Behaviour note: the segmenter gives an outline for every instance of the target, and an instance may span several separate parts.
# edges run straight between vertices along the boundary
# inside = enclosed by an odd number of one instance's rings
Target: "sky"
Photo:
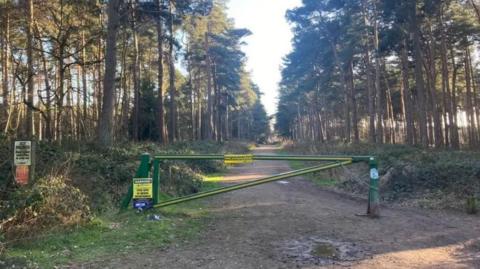
[[[253,81],[257,84],[263,94],[262,101],[269,115],[273,115],[276,111],[277,98],[278,94],[278,84],[281,79],[281,70],[282,58],[291,51],[291,40],[293,36],[290,27],[285,18],[285,12],[289,9],[293,8],[301,4],[301,0],[230,0],[228,3],[228,15],[235,20],[235,26],[238,28],[248,28],[252,33],[252,35],[244,39],[247,44],[243,49],[247,56],[247,70],[252,73]]]

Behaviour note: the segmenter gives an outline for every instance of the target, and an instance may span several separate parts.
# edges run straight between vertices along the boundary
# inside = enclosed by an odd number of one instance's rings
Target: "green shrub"
[[[220,154],[225,152],[240,153],[248,152],[248,146],[244,143],[232,142],[226,143],[204,142],[183,142],[165,146],[154,143],[128,143],[120,144],[110,148],[98,148],[94,143],[87,143],[63,142],[63,144],[38,142],[36,153],[36,179],[27,186],[20,188],[13,183],[12,166],[12,142],[5,138],[0,137],[0,161],[0,179],[0,234],[9,238],[20,238],[28,236],[31,232],[38,232],[62,225],[72,225],[82,223],[89,219],[91,215],[117,209],[120,201],[125,194],[137,169],[139,156],[146,151],[152,154],[174,154],[213,153]],[[225,168],[220,161],[165,161],[161,166],[161,191],[170,196],[185,195],[197,192],[202,189],[202,180],[196,173],[208,173],[217,172]]]
[[[405,145],[337,144],[331,144],[327,145],[307,143],[287,144],[286,150],[297,153],[312,154],[367,155],[373,155],[378,157],[381,180],[380,192],[383,199],[394,202],[407,202],[415,200],[414,204],[425,206],[458,208],[463,210],[467,197],[474,196],[480,194],[480,153],[461,151],[424,149]],[[339,177],[345,177],[338,186],[345,190],[356,192],[366,193],[368,185],[359,183],[359,181],[367,182],[368,178],[351,166],[347,168],[357,173],[360,178],[350,179],[351,175],[344,174]]]
[[[11,202],[9,207],[14,214],[3,222],[0,228],[6,239],[22,238],[34,233],[59,225],[64,226],[75,225],[87,221],[91,215],[86,196],[77,188],[67,183],[70,180],[61,176],[40,179],[32,188],[19,189],[11,195]]]

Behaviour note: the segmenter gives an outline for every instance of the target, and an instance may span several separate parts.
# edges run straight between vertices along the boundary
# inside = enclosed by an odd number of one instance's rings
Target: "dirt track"
[[[156,250],[139,256],[135,255],[111,262],[111,268],[326,268],[480,268],[480,218],[466,215],[427,210],[382,208],[382,218],[372,219],[356,215],[365,213],[366,201],[351,198],[343,195],[320,189],[307,180],[297,178],[286,181],[270,183],[210,198],[208,205],[210,211],[207,228],[196,241],[162,250]],[[232,168],[225,181],[243,181],[289,170],[287,162],[275,162],[261,161],[253,164]],[[271,147],[261,147],[255,151],[262,154],[273,154],[275,149]]]

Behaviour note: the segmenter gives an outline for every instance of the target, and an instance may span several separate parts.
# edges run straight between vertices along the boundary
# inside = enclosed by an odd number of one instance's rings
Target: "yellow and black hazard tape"
[[[224,163],[227,164],[237,164],[252,163],[253,161],[253,154],[228,154],[224,155]]]

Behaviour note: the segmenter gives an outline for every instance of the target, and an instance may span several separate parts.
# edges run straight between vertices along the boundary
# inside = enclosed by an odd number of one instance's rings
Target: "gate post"
[[[140,178],[148,178],[150,173],[150,167],[151,169],[150,162],[150,154],[148,153],[143,153],[140,158],[140,165],[138,169],[137,170],[135,177]],[[131,184],[130,184],[127,195],[126,195],[121,204],[121,209],[127,209],[133,196],[133,188]]]
[[[159,197],[159,191],[160,171],[160,161],[156,158],[154,158],[152,163],[153,169],[153,185],[153,205],[155,205],[158,203]]]
[[[378,166],[377,159],[374,157],[370,157],[369,161],[370,175],[370,182],[368,202],[367,215],[371,217],[379,217],[379,179]]]

